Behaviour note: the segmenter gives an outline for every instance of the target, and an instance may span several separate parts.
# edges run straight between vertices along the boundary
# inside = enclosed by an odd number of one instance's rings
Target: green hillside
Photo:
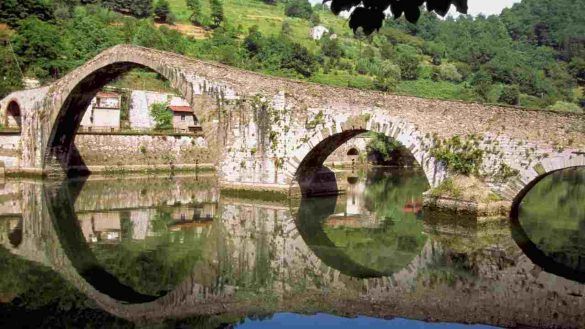
[[[0,2],[0,21],[9,25],[0,30],[0,59],[4,65],[0,69],[0,96],[20,87],[20,72],[47,82],[62,75],[114,44],[129,43],[166,50],[270,74],[338,86],[380,90],[431,98],[457,99],[582,113],[585,105],[583,86],[585,79],[585,23],[581,18],[585,12],[585,4],[571,0],[551,1],[541,0],[525,0],[498,16],[442,20],[426,12],[415,26],[402,19],[388,20],[380,31],[369,36],[349,30],[346,19],[336,16],[321,6],[310,7],[302,0],[198,0],[120,0],[47,0],[44,7],[34,0]],[[316,24],[324,25],[337,39],[326,35],[320,40],[312,40],[308,32]],[[198,2],[199,12],[194,13],[186,1]]]

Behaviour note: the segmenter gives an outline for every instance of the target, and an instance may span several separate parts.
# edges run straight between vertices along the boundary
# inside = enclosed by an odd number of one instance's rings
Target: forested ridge
[[[457,18],[442,19],[424,10],[415,25],[403,18],[388,18],[377,32],[367,34],[359,28],[355,34],[349,27],[347,19],[336,16],[321,5],[312,6],[305,0],[113,0],[3,0],[0,4],[0,90],[0,97],[23,86],[23,77],[38,78],[44,83],[59,78],[105,49],[117,44],[126,43],[176,52],[188,56],[218,61],[231,65],[270,74],[332,85],[395,92],[423,97],[451,99],[518,105],[533,108],[583,113],[585,106],[583,91],[585,74],[585,2],[578,0],[525,0],[504,11],[499,16],[477,17],[462,15]],[[310,28],[321,24],[329,30],[319,41],[309,37]],[[183,31],[188,27],[202,31],[206,37],[196,39]]]

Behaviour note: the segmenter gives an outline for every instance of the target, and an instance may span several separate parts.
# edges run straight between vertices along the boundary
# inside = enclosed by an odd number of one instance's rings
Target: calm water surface
[[[307,327],[420,328],[555,327],[584,328],[585,320],[585,169],[566,170],[545,177],[528,192],[510,219],[477,223],[468,218],[430,212],[422,209],[422,195],[429,187],[423,174],[415,169],[385,169],[356,174],[339,173],[339,184],[347,192],[341,196],[290,200],[258,199],[248,194],[221,193],[212,177],[197,176],[108,178],[92,177],[85,181],[68,181],[60,183],[8,180],[0,188],[0,326],[8,328],[41,327],[73,327],[288,328]]]

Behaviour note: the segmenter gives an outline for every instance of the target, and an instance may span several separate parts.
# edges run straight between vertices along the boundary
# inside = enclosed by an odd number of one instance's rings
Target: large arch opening
[[[74,208],[75,202],[85,183],[85,180],[64,182],[58,187],[46,188],[45,192],[51,221],[64,251],[73,266],[82,278],[92,287],[98,291],[116,300],[131,303],[144,303],[156,300],[160,296],[154,296],[141,293],[135,290],[104,269],[90,249],[83,236]]]
[[[366,147],[364,143],[364,153],[367,152],[367,157],[373,161],[381,163],[388,166],[404,166],[407,164],[421,169],[422,165],[415,157],[411,149],[407,149],[403,143],[397,139],[366,129],[356,129],[346,130],[329,136],[323,139],[306,154],[296,169],[295,178],[301,193],[303,197],[322,195],[330,195],[339,193],[338,179],[326,162],[334,165],[335,161],[328,160],[331,155],[338,149],[349,141],[359,136],[370,136],[370,140]],[[351,162],[352,166],[356,163],[356,159],[360,154],[356,147],[352,147],[345,153]],[[392,162],[379,161],[380,154],[373,155],[372,148],[379,148],[384,150],[376,153],[385,153],[388,158],[395,158]],[[429,184],[432,180],[427,177]]]
[[[19,104],[15,101],[13,100],[14,101],[10,101],[7,107],[6,112],[6,126],[9,128],[14,128],[21,129],[22,123],[22,117],[21,108]]]
[[[422,159],[415,159],[416,145],[409,145],[408,150],[404,144],[410,141],[411,132],[391,135],[361,128],[346,130],[326,137],[317,143],[311,140],[312,146],[297,167],[296,178],[303,196],[296,220],[300,234],[311,249],[326,264],[349,276],[365,278],[385,276],[400,272],[419,255],[426,242],[422,225],[422,193],[429,188],[430,180],[422,168]],[[389,158],[399,154],[410,159],[406,161],[398,161],[386,166],[367,166],[360,168],[338,169],[329,157],[339,149],[346,156],[351,157],[357,154],[372,153],[374,148]],[[366,133],[371,136],[360,144],[351,140],[359,136],[363,138]],[[408,168],[398,164],[406,162],[415,164]],[[343,179],[344,172],[349,173],[348,179]]]
[[[197,163],[196,154],[190,155],[189,159],[177,158],[170,156],[158,156],[150,150],[154,148],[166,149],[153,141],[141,141],[139,145],[129,145],[125,148],[116,147],[123,136],[163,136],[162,140],[167,141],[164,137],[175,138],[189,137],[195,140],[199,137],[203,138],[201,126],[201,118],[196,115],[197,110],[216,102],[208,97],[194,97],[190,84],[181,81],[181,77],[167,70],[162,70],[134,62],[118,62],[101,67],[79,81],[65,99],[53,124],[44,156],[44,168],[51,172],[63,172],[69,177],[90,175],[91,171],[87,166],[96,165],[111,167],[129,164],[128,159],[134,158],[133,164],[153,163],[157,165],[179,163]],[[105,150],[101,153],[93,152],[90,138],[86,137],[86,143],[81,142],[85,135],[99,135],[95,143],[113,140],[109,153]],[[205,143],[198,140],[189,144],[203,148]],[[103,136],[117,136],[109,139]],[[83,153],[82,145],[86,146]]]
[[[540,176],[525,187],[514,200],[511,215],[512,236],[518,245],[530,259],[534,263],[546,271],[576,281],[585,282],[585,209],[582,204],[585,199],[585,167],[574,167],[553,171]]]

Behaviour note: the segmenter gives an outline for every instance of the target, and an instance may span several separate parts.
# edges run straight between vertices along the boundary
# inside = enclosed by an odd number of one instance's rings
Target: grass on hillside
[[[280,3],[276,5],[269,5],[260,0],[223,0],[224,12],[227,22],[234,27],[242,26],[243,31],[247,31],[252,26],[257,25],[261,33],[265,35],[276,35],[280,33],[282,24],[284,20],[288,21],[292,30],[292,37],[310,48],[315,47],[314,43],[309,36],[309,31],[311,27],[310,22],[302,19],[286,17],[284,13],[284,4]],[[349,36],[351,35],[351,31],[348,26],[346,19],[334,15],[328,10],[318,11],[321,18],[322,24],[339,34]],[[169,0],[170,6],[177,19],[177,23],[184,24],[190,24],[189,19],[191,12],[187,6],[185,0]],[[203,15],[208,18],[210,14],[209,0],[201,0]]]
[[[352,74],[346,71],[334,71],[334,72],[326,74],[322,72],[316,73],[310,78],[310,81],[317,83],[341,87],[349,87],[363,89],[374,89],[373,78],[369,77],[370,76]]]
[[[451,99],[467,101],[475,101],[476,97],[471,89],[465,87],[465,84],[460,84],[444,81],[420,80],[416,80],[412,81],[401,81],[398,85],[396,91],[397,93],[410,95],[424,98],[443,99]]]

